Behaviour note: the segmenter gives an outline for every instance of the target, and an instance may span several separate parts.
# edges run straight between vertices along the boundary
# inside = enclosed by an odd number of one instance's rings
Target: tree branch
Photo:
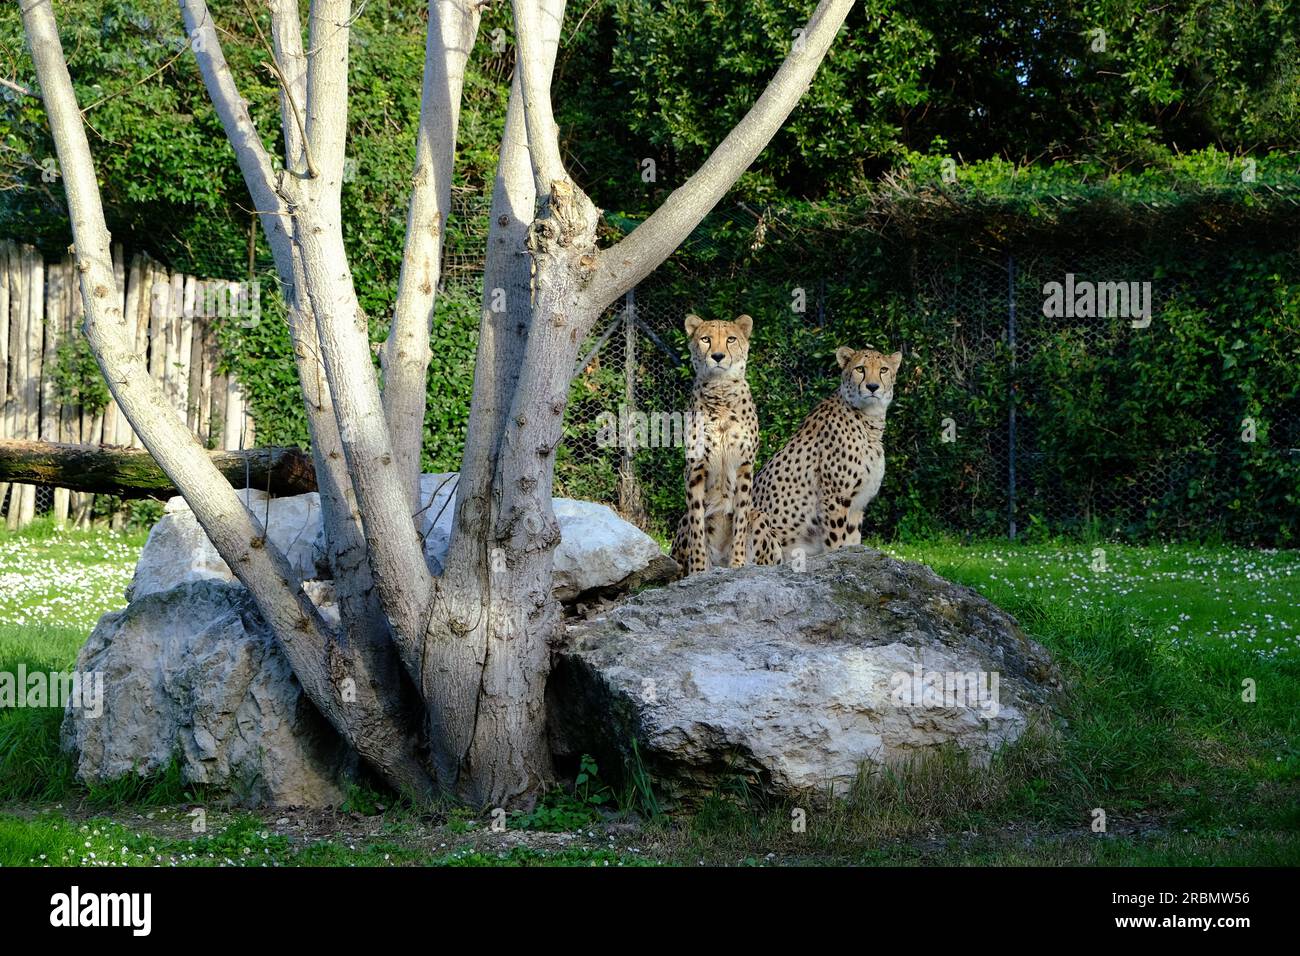
[[[294,170],[300,162],[304,164],[307,175],[313,178],[319,174],[307,145],[304,115],[306,99],[306,61],[302,46],[301,24],[296,0],[270,0],[271,16],[271,69],[279,82],[284,152],[286,168]],[[263,36],[259,26],[258,33]]]
[[[357,306],[341,234],[321,221],[318,202],[294,197],[295,181],[286,179],[283,187],[289,194],[306,289],[316,321],[320,350],[338,423],[340,440],[357,502],[372,575],[402,659],[413,679],[420,681],[420,651],[432,595],[432,582],[405,489],[396,469],[370,351],[366,323]]]
[[[308,195],[323,204],[319,211],[323,221],[331,227],[341,228],[341,191],[345,167],[349,95],[348,82],[351,0],[312,0],[308,20],[309,42],[306,83],[306,148],[313,157],[319,174],[309,181]]]
[[[801,37],[756,103],[698,170],[647,219],[628,236],[599,255],[596,272],[586,292],[592,305],[600,310],[616,300],[662,263],[689,235],[772,139],[806,90],[852,6],[854,0],[821,0]]]
[[[414,513],[418,508],[418,481],[427,397],[427,372],[431,355],[430,340],[436,291],[439,280],[445,227],[449,213],[451,184],[465,68],[480,23],[479,4],[454,0],[430,0],[421,109],[405,244],[392,324],[381,354],[384,383],[382,397],[395,459]]]
[[[551,182],[568,179],[559,149],[558,134],[550,96],[551,77],[555,56],[546,52],[557,45],[562,27],[565,3],[553,0],[512,0],[514,15],[516,47],[516,72],[520,82],[529,148],[537,195],[541,198],[550,194]]]
[[[287,207],[273,186],[270,158],[252,127],[244,101],[227,66],[214,23],[203,0],[180,0],[185,23],[196,43],[196,61],[214,107],[239,160],[247,188],[261,210],[261,222],[273,255],[287,307],[287,316],[320,490],[327,556],[337,582],[341,621],[353,647],[372,648],[377,659],[384,656],[387,631],[370,579],[365,545],[340,441],[338,425],[320,357],[316,324],[304,288],[302,262],[291,240],[293,225]],[[274,54],[286,63],[299,62],[300,69],[290,75],[289,88],[300,103],[305,101],[306,75],[296,0],[274,0],[273,23]],[[286,167],[293,169],[307,150],[302,128],[282,93],[282,125],[286,147]]]
[[[245,101],[238,91],[224,55],[211,15],[204,0],[179,0],[183,21],[189,36],[199,70],[211,101],[231,146],[261,223],[282,281],[287,285],[292,285],[292,243],[288,232],[287,211],[275,188],[275,175],[271,160],[253,123]]]
[[[454,572],[467,572],[472,576],[488,561],[485,546],[492,509],[492,489],[500,445],[524,353],[531,316],[531,263],[525,244],[536,201],[524,127],[522,96],[517,73],[511,87],[495,179],[484,271],[484,293],[479,330],[472,397],[457,494],[456,517],[443,577],[452,577]]]

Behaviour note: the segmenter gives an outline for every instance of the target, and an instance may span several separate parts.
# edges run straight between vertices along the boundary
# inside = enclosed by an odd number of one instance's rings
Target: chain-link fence
[[[689,311],[724,320],[746,311],[756,318],[748,374],[764,430],[759,465],[789,437],[807,412],[838,386],[833,351],[842,345],[904,351],[904,366],[889,417],[886,483],[868,513],[868,531],[1020,536],[1088,532],[1126,537],[1217,537],[1277,543],[1294,531],[1300,492],[1300,399],[1292,382],[1228,375],[1235,359],[1285,342],[1300,282],[1300,258],[1283,252],[1276,314],[1261,315],[1240,298],[1230,272],[1254,254],[1240,249],[1149,250],[1101,238],[1058,247],[951,256],[938,249],[912,249],[900,281],[882,286],[871,273],[880,266],[872,257],[849,258],[832,274],[811,277],[790,251],[738,273],[714,259],[695,271],[668,264],[610,310],[586,345],[574,384],[556,479],[561,493],[608,502],[650,532],[666,538],[683,508],[683,450],[668,427],[688,406],[692,380],[681,323]],[[1276,329],[1246,327],[1280,320]],[[761,236],[762,216],[749,221]]]

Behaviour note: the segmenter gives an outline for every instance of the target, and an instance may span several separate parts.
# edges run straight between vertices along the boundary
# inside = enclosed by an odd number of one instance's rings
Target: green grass
[[[884,546],[887,550],[975,588],[1017,616],[1025,630],[1052,650],[1069,683],[1058,725],[1038,728],[982,769],[949,752],[910,766],[865,774],[847,798],[818,808],[763,801],[738,781],[693,811],[659,815],[645,781],[602,784],[594,769],[571,790],[552,794],[532,811],[510,815],[507,834],[490,833],[490,819],[458,807],[419,813],[380,794],[357,790],[338,821],[295,839],[275,831],[276,812],[225,816],[215,808],[211,833],[189,834],[180,805],[218,803],[184,784],[175,768],[155,779],[87,790],[73,779],[71,761],[58,747],[59,712],[47,709],[0,710],[0,865],[58,862],[142,865],[644,865],[649,863],[752,865],[817,864],[1296,865],[1300,860],[1300,554],[1228,547],[935,541]],[[0,535],[0,670],[68,668],[98,615],[120,606],[143,535],[55,531],[42,524],[19,535]],[[382,821],[382,826],[344,836],[353,818]],[[1095,808],[1106,811],[1106,833],[1091,830]],[[151,807],[182,822],[158,829]],[[1255,701],[1242,699],[1246,681],[1253,682]],[[803,813],[804,828],[791,826],[795,811]]]

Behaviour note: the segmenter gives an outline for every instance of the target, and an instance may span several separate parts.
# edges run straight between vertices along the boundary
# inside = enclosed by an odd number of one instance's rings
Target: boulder
[[[905,761],[953,745],[980,761],[1021,735],[1035,717],[1044,716],[1059,679],[1047,651],[1027,638],[1013,619],[972,590],[944,580],[922,565],[898,561],[871,549],[849,548],[808,560],[802,571],[792,566],[709,571],[627,599],[607,612],[573,624],[556,654],[548,695],[553,743],[557,753],[592,753],[616,767],[637,759],[670,799],[688,800],[730,787],[739,776],[749,787],[775,796],[811,799],[848,794],[863,768]]]
[[[616,593],[647,583],[667,580],[677,574],[678,568],[653,539],[620,517],[610,507],[595,502],[558,498],[553,501],[553,509],[561,531],[561,541],[554,552],[554,584],[557,598],[569,603],[583,597]],[[448,549],[454,520],[454,499],[458,477],[455,473],[421,475],[420,487],[420,517],[426,557],[436,574],[440,572]]]
[[[182,497],[169,499],[162,517],[151,530],[136,567],[132,582],[127,591],[127,601],[166,591],[183,583],[198,581],[234,582],[235,578],[210,542]],[[273,498],[256,489],[242,489],[238,493],[258,519],[266,525],[268,538],[283,552],[299,575],[305,579],[317,577],[313,549],[321,524],[319,495],[314,492],[289,497]]]
[[[175,760],[186,783],[207,784],[246,805],[339,806],[344,798],[343,782],[355,764],[355,756],[309,702],[243,587],[216,580],[186,582],[165,591],[138,596],[126,609],[102,617],[78,656],[77,673],[98,675],[103,697],[98,706],[68,706],[62,728],[63,745],[76,754],[77,777],[88,783],[101,783],[131,775],[147,776],[162,771]]]
[[[558,598],[569,603],[589,594],[607,596],[647,583],[669,579],[677,574],[677,567],[652,538],[599,503],[556,498],[553,505],[563,538],[555,553],[555,587]],[[234,577],[207,538],[182,497],[169,500],[163,518],[152,528],[127,593],[128,600],[165,591],[182,583],[207,580],[234,582]],[[323,529],[318,493],[270,499],[264,492],[246,489],[239,492],[259,520],[266,522],[268,538],[283,551],[303,580],[319,579],[323,562]],[[441,571],[453,527],[456,473],[421,475],[419,525],[427,559],[436,574]]]

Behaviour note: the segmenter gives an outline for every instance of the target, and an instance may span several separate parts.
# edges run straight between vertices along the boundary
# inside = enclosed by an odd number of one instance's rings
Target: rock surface
[[[69,706],[62,727],[64,746],[76,752],[77,774],[84,782],[101,783],[134,774],[143,776],[159,773],[175,759],[185,782],[210,785],[247,805],[339,806],[345,797],[342,782],[356,758],[309,702],[243,587],[218,581],[196,581],[137,598],[126,609],[103,616],[78,656],[77,671],[102,674],[102,713]]]
[[[620,517],[605,504],[556,497],[553,501],[553,509],[561,530],[561,541],[554,553],[554,590],[561,601],[572,601],[587,594],[630,589],[644,583],[665,580],[676,575],[678,568],[653,539]],[[458,476],[451,474],[422,474],[420,483],[421,533],[424,538],[426,557],[436,572],[440,572],[448,549],[454,521],[454,499]]]
[[[169,499],[163,516],[153,527],[139,559],[127,595],[128,601],[163,592],[184,583],[198,581],[234,582],[235,578],[210,542],[182,497]],[[321,525],[319,494],[313,493],[272,499],[263,491],[244,489],[237,492],[267,529],[267,537],[283,551],[298,574],[305,579],[318,577],[312,550]]]
[[[677,567],[654,540],[607,507],[598,503],[556,498],[553,505],[563,538],[555,553],[555,589],[560,600],[573,601],[583,595],[616,593],[642,584],[669,579],[677,574]],[[234,577],[207,538],[183,498],[171,498],[162,519],[154,526],[140,557],[127,600],[165,591],[182,583],[207,580],[234,582]],[[240,492],[259,520],[266,522],[269,539],[283,550],[303,580],[317,579],[323,555],[323,532],[318,493],[271,499],[263,492],[247,489]],[[452,531],[457,474],[422,474],[420,481],[420,528],[428,561],[436,573],[441,571]]]
[[[553,741],[558,753],[594,753],[617,766],[630,758],[633,738],[642,765],[670,798],[688,799],[723,789],[742,776],[750,787],[778,796],[846,795],[864,765],[890,764],[952,744],[980,760],[1022,734],[1035,714],[1043,714],[1059,679],[1045,650],[1025,637],[1013,619],[968,588],[945,581],[923,566],[898,561],[871,550],[851,547],[810,560],[805,570],[760,568],[708,572],[630,598],[603,615],[574,624],[557,655],[548,694]]]

